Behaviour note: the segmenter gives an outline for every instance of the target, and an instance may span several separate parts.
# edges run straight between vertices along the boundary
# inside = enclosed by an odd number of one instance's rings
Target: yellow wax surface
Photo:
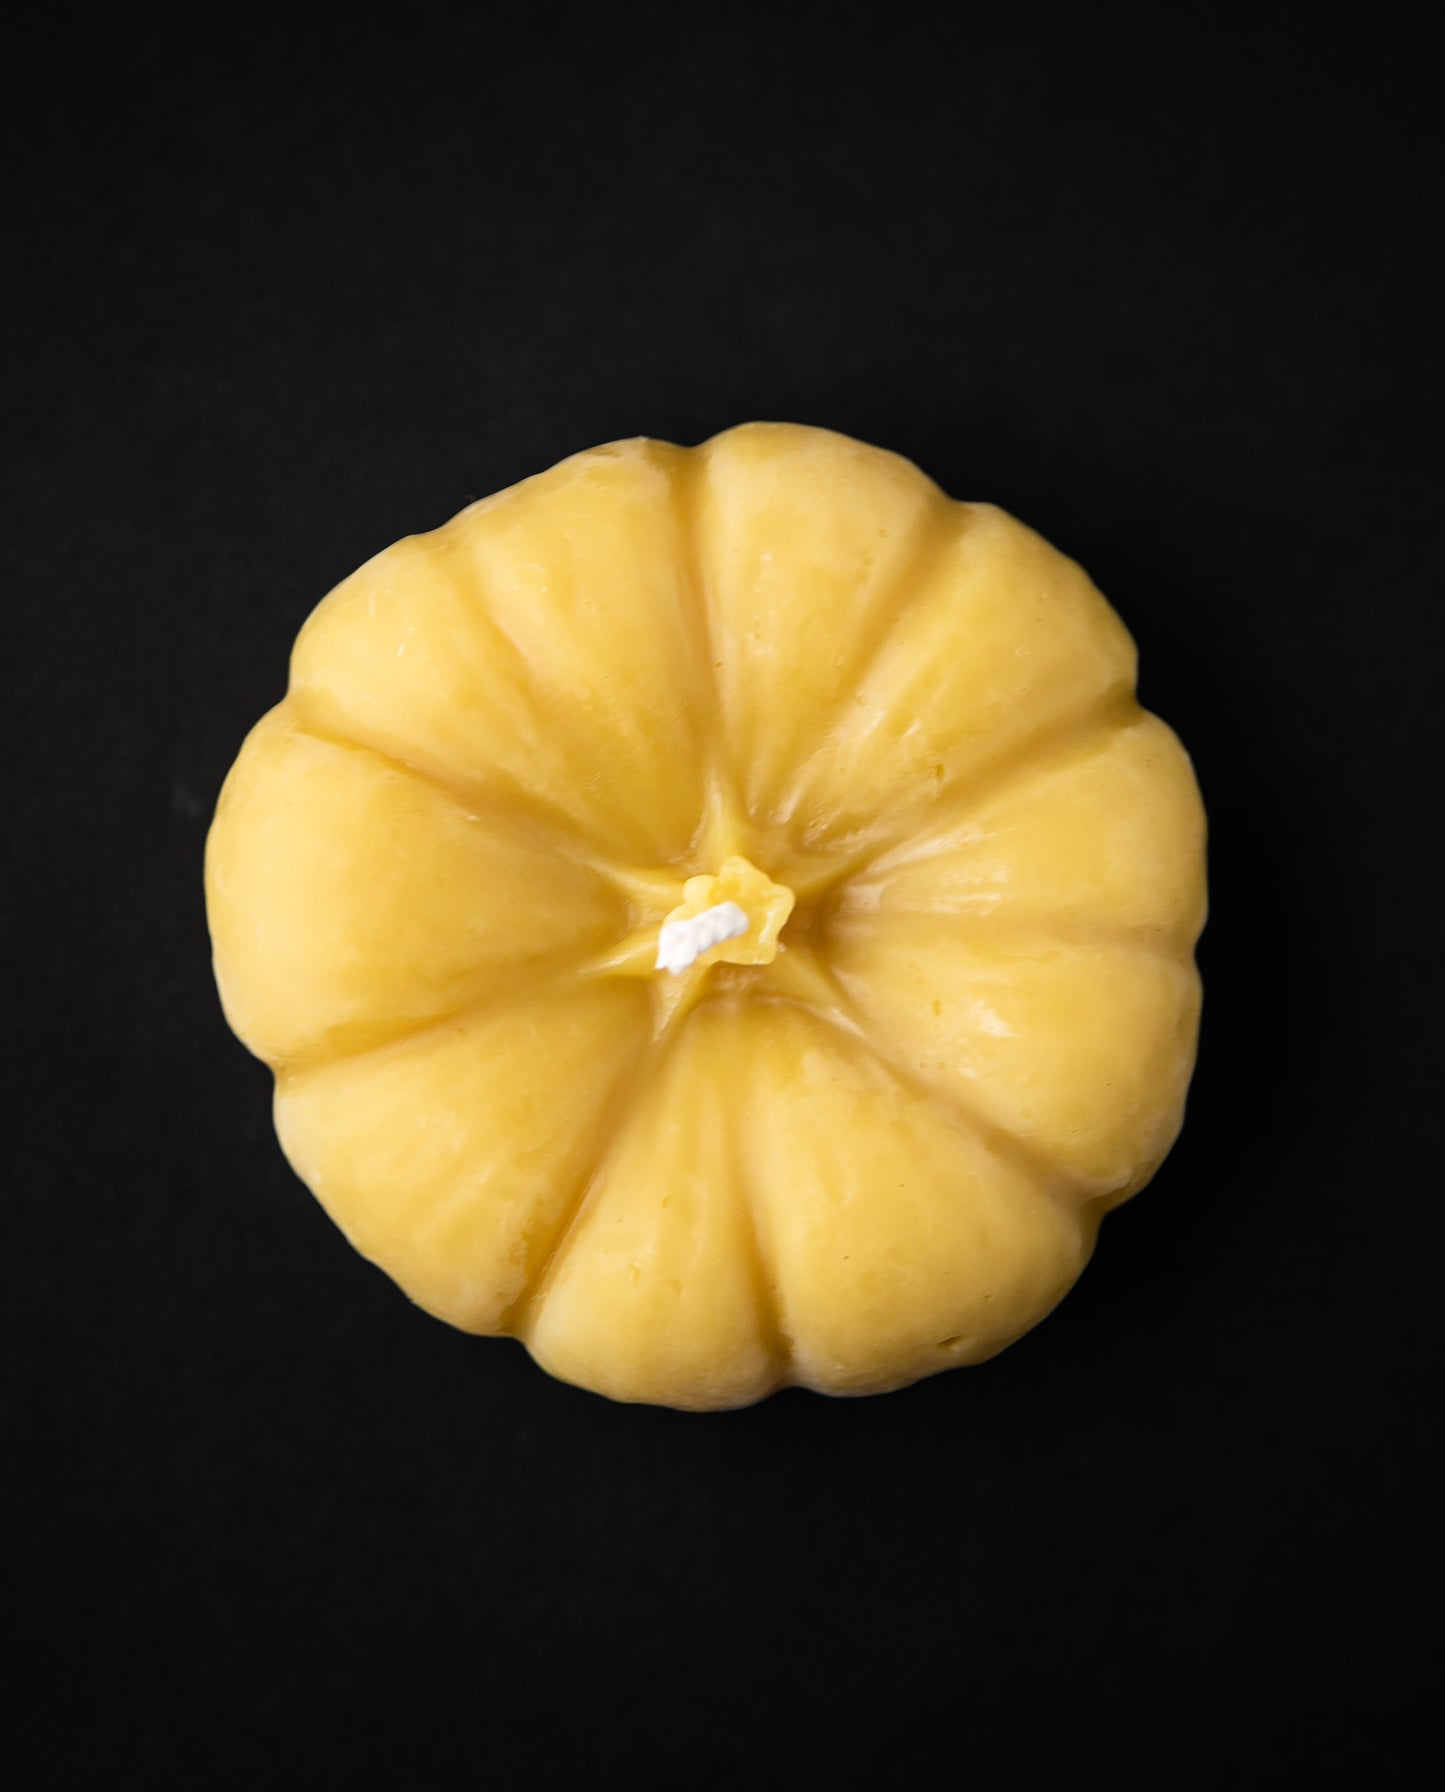
[[[702,1409],[742,1406],[790,1383],[840,1395],[881,1391],[996,1353],[1049,1312],[1087,1263],[1101,1215],[1143,1187],[1177,1137],[1194,1056],[1201,993],[1192,953],[1205,916],[1204,815],[1188,758],[1170,729],[1135,703],[1135,650],[1122,624],[1079,567],[996,507],[952,501],[906,460],[823,430],[748,424],[692,450],[639,439],[581,454],[381,553],[330,594],[301,630],[286,699],[254,728],[225,784],[207,846],[206,886],[218,984],[230,1025],[276,1071],[276,1126],[289,1160],[352,1243],[429,1312],[472,1332],[516,1335],[549,1372],[615,1398]],[[736,902],[749,924],[677,974],[656,965],[661,926]]]

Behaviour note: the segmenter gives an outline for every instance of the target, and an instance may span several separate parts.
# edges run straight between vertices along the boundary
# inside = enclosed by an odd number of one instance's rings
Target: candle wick
[[[656,968],[679,974],[691,967],[702,954],[720,943],[747,934],[750,926],[748,915],[737,902],[726,901],[709,908],[694,916],[665,923],[660,930]]]

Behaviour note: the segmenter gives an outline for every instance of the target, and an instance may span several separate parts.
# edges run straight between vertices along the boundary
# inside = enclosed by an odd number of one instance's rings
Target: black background
[[[8,1741],[23,1786],[107,1784],[129,1769],[150,1787],[832,1783],[1174,1784],[1189,1766],[1238,1783],[1335,1765],[1390,1783],[1432,1693],[1427,1622],[1439,1593],[1429,1444],[1441,1244],[1433,971],[1443,940],[1434,616],[1439,597],[1438,139],[1424,54],[1378,13],[1334,34],[1265,25],[1244,36],[1042,17],[800,7],[771,20],[708,8],[653,17],[412,13],[327,34],[222,7],[204,47],[146,27],[60,28],[13,63],[3,316],[8,372],[4,624],[6,1017],[12,1115],[3,1263]],[[1193,751],[1213,824],[1204,1041],[1184,1138],[1147,1195],[1108,1223],[1094,1265],[1059,1313],[995,1363],[866,1402],[790,1394],[716,1418],[616,1406],[546,1379],[514,1344],[471,1341],[424,1317],[348,1249],[285,1166],[270,1129],[268,1074],[226,1032],[210,980],[200,864],[210,806],[246,728],[281,695],[290,641],[320,595],[376,549],[584,446],[633,433],[691,442],[750,416],[820,422],[904,452],[955,494],[1000,502],[1085,563],[1140,642],[1143,694]]]

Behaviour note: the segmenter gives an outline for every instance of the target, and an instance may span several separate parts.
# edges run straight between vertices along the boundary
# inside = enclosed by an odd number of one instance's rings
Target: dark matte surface
[[[9,436],[3,603],[9,1156],[3,1265],[8,1742],[28,1787],[538,1785],[954,1784],[995,1788],[1174,1784],[1186,1763],[1231,1784],[1333,1765],[1388,1785],[1430,1698],[1428,1623],[1439,1595],[1431,1441],[1441,1251],[1436,968],[1441,949],[1439,669],[1437,103],[1420,48],[1399,36],[1266,29],[1235,40],[987,19],[936,29],[815,7],[766,32],[713,12],[636,38],[606,9],[579,29],[538,11],[500,41],[484,8],[442,34],[412,20],[311,38],[232,8],[205,51],[127,20],[107,38],[69,27],[14,62],[3,306]],[[515,1345],[470,1341],[421,1316],[347,1248],[285,1166],[270,1130],[267,1075],[226,1032],[210,977],[199,868],[210,805],[247,726],[280,695],[291,638],[326,588],[387,542],[588,444],[640,432],[690,442],[753,415],[826,423],[904,452],[956,494],[1001,502],[1085,562],[1139,639],[1143,694],[1193,749],[1214,827],[1204,1050],[1184,1139],[1149,1193],[1108,1223],[1094,1267],[1056,1316],[996,1363],[861,1404],[791,1393],[733,1417],[621,1408],[547,1380]]]

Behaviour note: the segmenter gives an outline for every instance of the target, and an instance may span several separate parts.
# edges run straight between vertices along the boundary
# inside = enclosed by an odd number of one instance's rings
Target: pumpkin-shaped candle
[[[639,439],[586,452],[378,555],[325,599],[299,635],[287,698],[254,728],[226,782],[207,847],[207,892],[219,987],[231,1026],[276,1072],[276,1123],[288,1158],[350,1240],[428,1311],[468,1331],[516,1335],[550,1372],[616,1398],[701,1408],[737,1407],[790,1383],[838,1394],[885,1390],[997,1352],[1051,1310],[1087,1262],[1102,1214],[1145,1184],[1177,1135],[1193,1061],[1200,999],[1192,951],[1204,918],[1203,815],[1189,761],[1170,729],[1136,705],[1131,638],[1080,568],[995,507],[951,501],[907,461],[823,430],[751,424],[691,450]]]

